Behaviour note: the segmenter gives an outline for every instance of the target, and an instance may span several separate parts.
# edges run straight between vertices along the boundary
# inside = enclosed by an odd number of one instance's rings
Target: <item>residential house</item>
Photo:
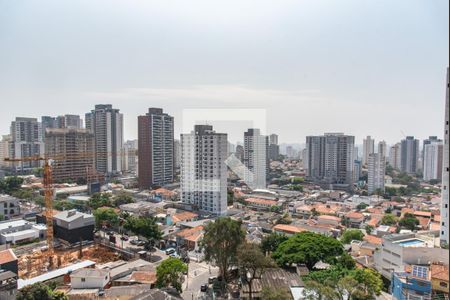
[[[75,289],[103,289],[109,284],[110,280],[110,275],[108,270],[95,269],[91,268],[82,268],[84,269],[79,269],[75,271],[70,274],[71,287]]]
[[[349,227],[356,228],[360,228],[362,224],[364,221],[364,215],[361,213],[353,211],[351,211],[345,215],[345,217],[348,221],[348,223]]]

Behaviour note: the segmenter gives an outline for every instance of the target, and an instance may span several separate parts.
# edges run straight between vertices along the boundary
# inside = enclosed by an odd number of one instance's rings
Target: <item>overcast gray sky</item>
[[[306,135],[337,131],[355,135],[359,144],[367,134],[391,143],[400,140],[404,134],[423,138],[429,135],[442,136],[445,92],[445,74],[448,63],[448,41],[449,0],[382,0],[238,1],[175,1],[120,1],[0,0],[0,134],[8,134],[10,122],[17,116],[36,117],[69,113],[84,114],[97,103],[111,103],[125,114],[125,139],[137,138],[137,116],[145,113],[148,107],[160,107],[176,117],[176,133],[180,133],[182,110],[186,108],[262,108],[267,110],[267,130],[279,134],[281,142],[303,142]],[[247,123],[241,122],[236,125],[220,123],[217,130],[230,133],[231,142],[241,139]]]

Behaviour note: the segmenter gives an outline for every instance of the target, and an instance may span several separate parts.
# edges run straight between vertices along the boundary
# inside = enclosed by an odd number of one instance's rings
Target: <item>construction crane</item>
[[[10,162],[23,162],[40,161],[44,161],[43,176],[43,180],[45,203],[45,214],[47,229],[47,247],[48,247],[46,255],[49,259],[50,266],[54,265],[53,264],[54,245],[53,244],[53,205],[52,200],[53,196],[52,183],[52,172],[51,165],[52,159],[46,157],[34,156],[29,157],[19,158],[5,158],[5,161]]]

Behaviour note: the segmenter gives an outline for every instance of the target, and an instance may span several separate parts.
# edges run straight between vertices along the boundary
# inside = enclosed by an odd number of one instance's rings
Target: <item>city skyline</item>
[[[10,123],[15,116],[38,117],[48,115],[83,114],[96,104],[105,103],[119,108],[124,115],[124,137],[129,140],[137,137],[137,116],[147,107],[161,107],[175,118],[175,137],[181,133],[181,117],[183,108],[267,108],[267,135],[274,132],[280,135],[280,143],[303,143],[306,136],[335,131],[354,135],[358,145],[367,134],[378,141],[383,139],[392,144],[411,134],[421,141],[431,135],[441,137],[443,117],[441,106],[445,93],[443,86],[448,59],[448,2],[397,1],[380,1],[362,4],[358,1],[350,0],[343,4],[323,1],[289,1],[278,4],[265,1],[238,3],[230,2],[213,7],[211,3],[200,1],[198,5],[139,2],[126,6],[116,2],[108,6],[101,1],[87,5],[81,2],[63,6],[56,1],[47,1],[43,4],[0,2],[0,42],[7,47],[0,48],[0,98],[9,108],[0,111],[0,134],[8,134]],[[229,125],[211,124],[220,132],[227,132],[233,144],[251,124],[238,124],[236,130]],[[70,20],[61,17],[70,11]],[[158,29],[165,29],[162,36]]]

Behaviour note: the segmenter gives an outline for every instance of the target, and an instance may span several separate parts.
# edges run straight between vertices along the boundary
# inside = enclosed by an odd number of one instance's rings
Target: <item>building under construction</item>
[[[45,141],[45,153],[47,157],[64,157],[64,159],[52,161],[52,170],[53,182],[60,182],[70,180],[76,181],[81,180],[87,181],[87,170],[94,168],[94,157],[92,154],[94,150],[94,136],[92,132],[86,129],[68,128],[61,129],[57,128],[50,128],[46,130]]]

